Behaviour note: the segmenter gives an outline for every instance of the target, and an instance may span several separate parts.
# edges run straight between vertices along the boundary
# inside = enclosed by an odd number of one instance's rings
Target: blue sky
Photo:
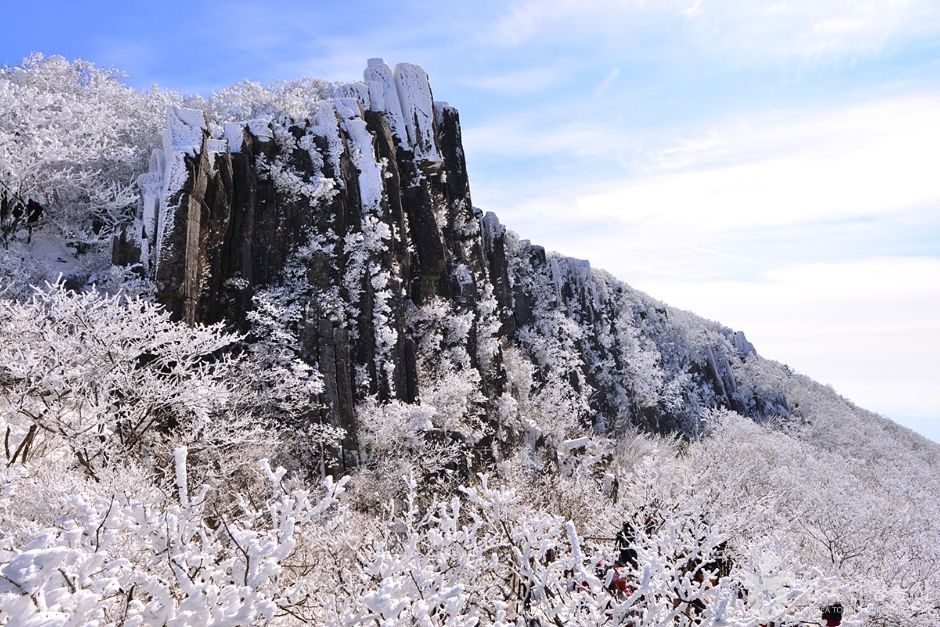
[[[33,50],[117,66],[128,72],[130,84],[206,93],[245,78],[263,81],[311,76],[341,80],[357,80],[369,56],[421,64],[428,70],[436,97],[460,108],[475,204],[493,212],[518,233],[567,254],[588,259],[658,298],[745,331],[759,351],[836,388],[847,397],[940,441],[940,94],[940,5],[932,0],[777,0],[764,2],[705,0],[525,0],[505,2],[273,2],[39,2],[3,7],[8,26],[0,40],[0,63],[13,64]]]

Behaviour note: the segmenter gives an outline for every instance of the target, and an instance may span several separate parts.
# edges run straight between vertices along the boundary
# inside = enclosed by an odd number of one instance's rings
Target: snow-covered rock
[[[370,105],[373,110],[385,113],[392,135],[398,139],[399,145],[409,148],[409,139],[394,76],[391,69],[382,58],[373,58],[368,60],[366,68],[363,73],[364,80],[368,87],[370,96]]]
[[[430,161],[440,161],[441,157],[437,148],[434,127],[434,105],[428,76],[422,67],[412,64],[402,63],[395,66],[394,76],[396,89],[407,131],[409,146],[414,151],[417,158]]]

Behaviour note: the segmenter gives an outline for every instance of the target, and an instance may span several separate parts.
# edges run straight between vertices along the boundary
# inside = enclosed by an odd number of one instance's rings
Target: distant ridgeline
[[[157,298],[177,317],[191,323],[228,321],[249,332],[250,312],[262,302],[274,302],[290,313],[284,321],[296,338],[298,352],[324,376],[319,419],[347,429],[343,463],[356,461],[356,404],[368,398],[432,404],[452,431],[471,433],[478,448],[496,455],[515,439],[553,437],[546,425],[557,424],[560,439],[570,426],[614,435],[631,424],[654,430],[696,433],[705,409],[724,406],[756,419],[793,414],[782,384],[767,383],[788,375],[783,367],[761,360],[743,334],[663,305],[583,261],[557,255],[508,233],[492,213],[484,214],[472,205],[457,110],[434,99],[424,69],[401,63],[393,70],[380,59],[369,60],[363,81],[338,86],[330,94],[310,93],[310,116],[298,120],[287,115],[222,124],[200,110],[170,107],[161,147],[152,152],[149,171],[138,179],[142,197],[137,217],[114,242],[114,263],[139,265],[157,286]],[[546,418],[538,425],[525,418],[534,411]]]

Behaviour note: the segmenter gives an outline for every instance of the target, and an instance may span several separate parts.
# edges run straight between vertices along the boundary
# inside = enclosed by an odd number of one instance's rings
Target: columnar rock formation
[[[459,340],[483,392],[482,414],[492,423],[501,420],[497,406],[507,381],[501,351],[518,346],[534,363],[536,386],[560,385],[586,400],[576,419],[605,431],[630,422],[689,431],[696,429],[698,407],[724,404],[755,415],[787,412],[783,399],[737,388],[733,369],[755,353],[743,337],[723,328],[678,353],[671,348],[677,330],[666,309],[584,262],[551,254],[508,233],[492,213],[484,215],[472,205],[457,110],[433,100],[426,73],[420,67],[401,63],[392,71],[382,60],[372,59],[364,73],[364,81],[334,86],[329,94],[312,94],[307,118],[279,116],[235,123],[210,119],[199,109],[170,108],[162,147],[153,151],[149,172],[139,177],[142,201],[137,220],[115,244],[115,262],[138,263],[156,283],[157,297],[174,315],[191,323],[226,321],[244,328],[255,297],[274,292],[300,305],[301,354],[324,376],[323,418],[348,430],[350,450],[355,448],[355,403],[368,396],[414,402],[422,398],[420,315],[413,313],[438,299],[472,323]],[[629,369],[645,358],[659,371],[653,392],[639,390]],[[564,365],[540,355],[539,342],[561,342],[572,356]],[[686,396],[682,408],[667,401],[669,384],[674,396]]]

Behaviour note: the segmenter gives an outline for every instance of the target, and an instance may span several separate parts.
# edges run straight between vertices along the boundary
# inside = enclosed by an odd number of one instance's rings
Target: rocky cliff
[[[324,376],[319,419],[347,429],[346,454],[356,455],[356,404],[367,398],[412,403],[440,397],[443,369],[473,384],[472,401],[460,407],[461,418],[485,425],[474,431],[478,442],[505,440],[514,405],[538,403],[582,427],[610,433],[634,424],[661,430],[696,431],[703,409],[723,405],[757,418],[791,412],[781,392],[738,382],[748,361],[759,359],[743,335],[665,307],[582,261],[552,254],[506,231],[493,214],[484,214],[472,205],[457,110],[434,100],[426,73],[418,66],[370,60],[362,81],[310,93],[309,116],[271,115],[241,122],[216,119],[197,109],[170,108],[161,147],[153,150],[149,172],[139,177],[142,199],[136,220],[115,241],[114,262],[137,265],[156,282],[157,298],[179,318],[191,323],[227,322],[246,330],[258,298],[281,298],[301,312],[288,322],[296,332],[302,356]],[[517,429],[544,438],[545,427],[524,425]]]

